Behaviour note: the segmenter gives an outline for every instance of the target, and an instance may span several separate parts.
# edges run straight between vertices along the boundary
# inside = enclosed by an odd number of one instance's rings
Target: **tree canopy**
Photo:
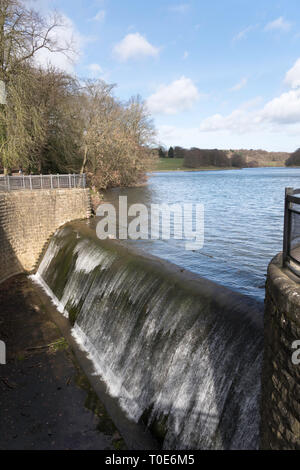
[[[286,161],[286,166],[300,166],[300,148],[298,148],[295,152],[290,155],[290,156]]]
[[[54,12],[50,18],[45,18],[33,9],[25,7],[25,3],[18,0],[1,0],[0,5],[0,79],[7,83],[13,74],[17,74],[22,66],[32,60],[38,51],[42,49],[46,49],[52,52],[61,52],[66,54],[72,50],[72,44],[67,44],[61,45],[55,37],[53,32],[64,26],[61,16]]]
[[[170,147],[168,151],[168,158],[174,158],[174,151],[173,147]]]
[[[55,14],[47,20],[17,0],[0,0],[0,78],[6,89],[6,104],[0,105],[0,164],[4,169],[21,168],[26,172],[40,173],[55,172],[87,172],[90,183],[97,188],[105,188],[109,186],[128,185],[136,183],[143,179],[148,167],[149,156],[155,133],[154,125],[140,96],[132,97],[126,102],[122,102],[113,95],[115,86],[100,80],[83,80],[51,67],[44,69],[36,65],[34,61],[35,54],[42,48],[67,53],[72,50],[72,45],[61,45],[53,39],[53,30],[62,26],[59,16]]]

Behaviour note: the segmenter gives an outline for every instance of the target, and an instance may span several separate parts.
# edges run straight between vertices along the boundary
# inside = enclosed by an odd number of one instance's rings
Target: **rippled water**
[[[225,286],[259,299],[263,299],[265,277],[268,264],[272,257],[282,249],[284,193],[285,187],[300,188],[300,169],[276,168],[257,168],[252,169],[217,171],[156,173],[150,176],[147,187],[108,191],[104,195],[107,201],[116,202],[120,194],[128,196],[128,203],[142,203],[148,206],[152,203],[203,203],[205,212],[205,241],[202,249],[195,252],[185,250],[184,240],[148,240],[128,241],[129,244],[135,244],[150,253],[170,261]]]

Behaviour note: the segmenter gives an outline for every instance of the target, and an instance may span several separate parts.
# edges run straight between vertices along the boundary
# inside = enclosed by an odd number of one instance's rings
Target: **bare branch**
[[[70,59],[70,55],[74,55],[74,44],[70,43],[61,44],[58,38],[57,31],[65,27],[62,16],[55,11],[51,17],[47,19],[43,17],[37,12],[32,9],[28,9],[18,0],[1,0],[0,5],[0,77],[7,82],[10,74],[14,73],[21,65],[33,59],[37,52],[42,49],[46,49],[51,52],[61,53],[65,55]]]

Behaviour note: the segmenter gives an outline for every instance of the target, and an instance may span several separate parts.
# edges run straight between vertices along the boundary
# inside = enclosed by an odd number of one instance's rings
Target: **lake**
[[[232,289],[263,301],[265,279],[267,267],[272,257],[282,250],[284,195],[286,187],[300,188],[300,169],[290,168],[253,168],[249,169],[216,171],[152,173],[145,187],[105,191],[105,200],[116,204],[119,195],[128,195],[128,204],[141,203],[149,207],[151,203],[166,204],[200,203],[204,205],[204,247],[194,252],[185,250],[185,240],[126,240],[129,245],[135,245],[149,253],[168,260],[184,268]]]

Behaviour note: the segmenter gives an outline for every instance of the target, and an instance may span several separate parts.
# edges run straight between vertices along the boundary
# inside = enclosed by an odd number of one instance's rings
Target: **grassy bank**
[[[263,161],[265,162],[261,162],[260,167],[286,167],[285,162],[283,161],[274,161],[276,162],[270,161]]]
[[[195,171],[220,170],[237,169],[239,168],[227,167],[204,166],[197,168],[189,168],[184,166],[184,158],[159,158],[156,162],[152,171],[156,172],[159,171]],[[262,167],[277,167],[286,166],[281,162],[262,162],[265,163],[260,166]]]
[[[194,171],[215,170],[219,170],[232,169],[230,166],[230,168],[210,166],[204,166],[197,168],[188,168],[183,166],[184,160],[183,158],[162,158],[158,159],[152,171]]]

